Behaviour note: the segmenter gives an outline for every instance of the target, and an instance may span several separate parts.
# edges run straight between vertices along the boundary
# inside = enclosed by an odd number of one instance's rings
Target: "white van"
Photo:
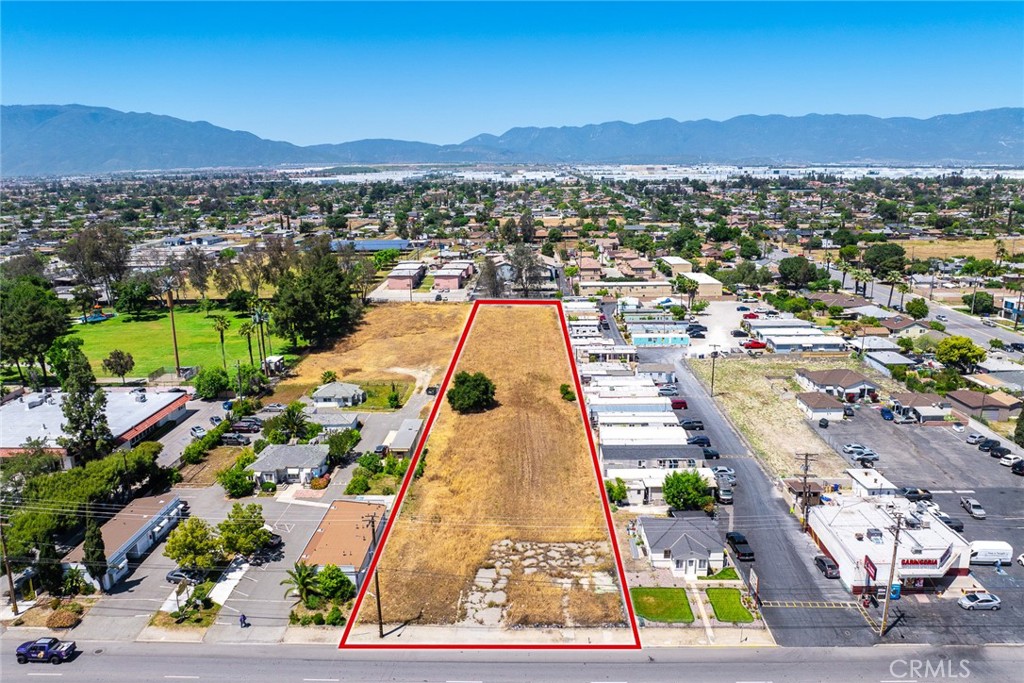
[[[970,564],[994,564],[998,561],[1005,565],[1012,563],[1013,555],[1012,547],[1009,543],[1001,541],[975,541],[970,544]]]

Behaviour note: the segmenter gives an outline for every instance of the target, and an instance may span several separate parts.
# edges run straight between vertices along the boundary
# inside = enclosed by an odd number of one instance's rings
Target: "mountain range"
[[[580,164],[599,163],[718,163],[779,165],[814,164],[951,164],[1024,166],[1024,108],[1005,108],[927,118],[880,118],[866,115],[740,116],[725,121],[660,119],[635,124],[614,122],[574,127],[513,127],[500,136],[481,134],[457,144],[442,145],[387,139],[367,139],[344,143],[303,146],[263,139],[249,132],[234,131],[203,122],[191,122],[167,116],[73,105],[7,105],[0,107],[0,172],[5,176],[38,176],[222,167],[271,167],[287,164],[352,164],[477,162],[496,163]]]

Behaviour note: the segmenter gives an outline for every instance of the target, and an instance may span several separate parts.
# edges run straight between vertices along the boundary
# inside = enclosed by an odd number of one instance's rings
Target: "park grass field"
[[[319,386],[322,373],[329,370],[335,372],[339,380],[354,382],[404,382],[421,388],[432,382],[439,382],[450,361],[470,310],[469,306],[457,304],[414,303],[391,303],[367,308],[356,330],[329,349],[312,352],[294,369],[293,374],[278,385],[271,400],[282,402],[294,400]]]
[[[83,351],[88,358],[97,377],[111,377],[102,367],[102,362],[112,350],[119,349],[132,355],[136,365],[129,377],[145,377],[162,367],[173,373],[175,366],[169,314],[159,310],[138,321],[124,314],[99,323],[72,325],[71,336],[77,336],[83,340]],[[250,363],[246,339],[238,334],[241,325],[249,320],[249,316],[222,309],[207,313],[175,307],[175,324],[181,365],[211,367],[223,365],[218,332],[214,329],[211,315],[224,314],[231,322],[231,326],[225,333],[225,353],[230,370],[238,360],[244,364]],[[291,351],[289,342],[277,337],[271,337],[271,348],[275,354],[288,356],[285,350]],[[255,336],[252,341],[254,358],[259,362]]]
[[[611,541],[578,403],[561,399],[558,386],[574,381],[555,307],[486,305],[478,310],[456,370],[484,373],[495,382],[497,407],[479,414],[457,414],[444,400],[427,439],[425,475],[411,484],[388,537],[378,566],[385,623],[456,624],[466,616],[459,605],[473,592],[476,573],[494,566],[492,553],[497,544],[526,542],[554,544]],[[509,572],[504,626],[624,625],[625,615],[621,593],[583,590],[574,582],[568,591],[557,585],[555,572],[535,572],[516,565]],[[377,624],[374,601],[367,599],[356,616],[358,628]],[[615,575],[611,553],[595,558],[598,566]]]

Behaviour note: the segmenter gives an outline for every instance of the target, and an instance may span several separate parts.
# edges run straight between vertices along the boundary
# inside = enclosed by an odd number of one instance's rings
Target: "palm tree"
[[[309,565],[302,561],[297,561],[292,570],[286,570],[287,578],[282,580],[279,584],[289,586],[285,593],[285,598],[294,593],[303,604],[311,595],[319,595],[319,590],[317,576],[317,565]]]
[[[861,284],[865,283],[871,278],[870,274],[867,270],[859,268],[852,268],[850,272],[851,276],[855,283],[855,294],[861,293]],[[866,285],[864,288],[864,293],[866,296]]]
[[[699,285],[696,281],[681,275],[676,278],[676,286],[679,291],[688,295],[688,308],[692,308],[693,301],[699,289]]]
[[[853,266],[848,262],[844,260],[840,260],[837,266],[842,274],[841,289],[845,289],[845,281],[847,274],[853,270]]]
[[[887,306],[891,308],[891,302],[895,289],[897,285],[903,283],[903,277],[901,273],[893,271],[887,274],[882,281],[886,284],[890,285],[890,291]]]
[[[250,365],[255,365],[254,360],[252,346],[252,336],[256,331],[255,325],[250,320],[242,323],[238,332],[239,336],[242,336],[246,339],[248,348],[248,353],[250,360]]]
[[[304,413],[302,404],[298,402],[293,402],[284,410],[278,418],[278,429],[283,432],[290,438],[302,438],[306,431],[308,423],[308,419]]]
[[[214,315],[212,317],[214,329],[219,333],[220,339],[220,344],[222,352],[222,359],[225,371],[227,368],[226,364],[225,343],[224,333],[230,326],[230,321],[225,315]]]
[[[902,281],[896,285],[896,290],[901,294],[900,301],[900,310],[903,310],[904,306],[904,297],[906,294],[911,292],[911,287],[906,281]]]

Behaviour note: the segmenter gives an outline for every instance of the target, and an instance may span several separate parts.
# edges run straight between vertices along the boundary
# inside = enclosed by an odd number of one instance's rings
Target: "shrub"
[[[310,482],[310,488],[314,490],[322,490],[326,488],[330,480],[325,476],[323,477],[317,477],[313,478]]]
[[[495,385],[482,371],[472,374],[465,372],[460,372],[455,375],[452,387],[447,391],[447,398],[451,406],[456,412],[465,413],[479,412],[494,406]]]
[[[325,625],[325,619],[323,613],[319,612],[315,612],[313,616],[313,624],[320,626]]]
[[[263,481],[260,485],[260,487],[263,492],[272,493],[277,491],[277,484],[271,481]]]
[[[255,482],[244,469],[234,466],[219,473],[217,479],[228,495],[233,498],[239,498],[251,495],[255,486]]]
[[[307,626],[313,624],[313,619],[312,615],[306,614],[301,617],[300,622],[301,626]]]
[[[298,614],[295,610],[291,610],[289,614],[289,624],[296,625],[300,623],[300,618]]]
[[[394,495],[395,491],[394,487],[390,486],[386,486],[382,488],[382,495]]]
[[[196,397],[203,399],[214,399],[221,393],[227,391],[231,385],[226,371],[222,367],[203,368],[194,378],[193,383]]]
[[[576,400],[576,396],[569,384],[562,384],[560,387],[561,398],[566,401],[573,402]]]
[[[258,438],[253,445],[253,449],[254,453],[259,454],[269,445],[270,445],[269,441],[263,438]]]
[[[84,608],[82,604],[75,602],[71,602],[62,606],[61,609],[71,612],[78,615],[82,615],[84,612]]]
[[[51,613],[46,620],[46,627],[52,629],[72,628],[78,625],[80,618],[76,613],[65,610],[58,610]]]
[[[366,493],[370,488],[369,483],[365,477],[358,476],[354,476],[345,489],[345,495],[360,495]]]
[[[306,596],[304,603],[305,608],[312,611],[318,609],[320,606],[322,601],[320,596],[312,593]]]
[[[96,589],[93,585],[89,583],[85,583],[81,589],[80,594],[84,596],[90,596],[96,593]],[[180,475],[176,469],[174,472]]]
[[[62,603],[62,599],[58,597],[54,597],[49,600],[48,606],[51,610],[55,611],[59,609]]]
[[[332,607],[325,620],[327,626],[341,626],[345,624],[346,620],[338,606],[336,605]]]
[[[228,293],[224,300],[225,303],[230,310],[237,312],[247,312],[253,302],[254,297],[247,291],[240,289],[235,289]]]
[[[256,414],[263,406],[262,401],[255,398],[241,398],[233,402],[231,412],[233,416],[237,418]]]

